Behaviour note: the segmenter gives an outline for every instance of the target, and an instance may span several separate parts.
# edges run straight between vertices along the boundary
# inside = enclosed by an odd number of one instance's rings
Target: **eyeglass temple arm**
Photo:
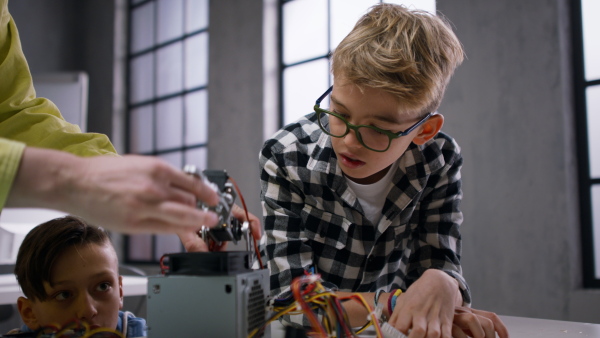
[[[399,136],[403,136],[408,134],[417,128],[432,116],[436,113],[434,112],[430,112],[424,117],[411,127],[408,129],[397,134]]]
[[[325,97],[330,94],[333,88],[333,86],[331,86],[326,92],[317,99],[315,104],[318,106]]]

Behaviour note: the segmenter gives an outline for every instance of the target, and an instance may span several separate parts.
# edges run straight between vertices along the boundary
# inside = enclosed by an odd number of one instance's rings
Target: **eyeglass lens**
[[[388,136],[378,131],[367,126],[361,126],[356,129],[358,139],[367,147],[376,150],[384,150],[388,148],[390,140]],[[329,127],[326,131],[332,136],[337,137],[341,137],[347,134],[349,128],[345,121],[332,114],[327,114],[329,121]]]

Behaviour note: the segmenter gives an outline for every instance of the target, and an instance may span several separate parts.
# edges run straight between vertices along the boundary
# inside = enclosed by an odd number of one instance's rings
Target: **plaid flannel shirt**
[[[261,247],[270,269],[271,294],[276,297],[290,290],[291,280],[314,267],[324,281],[341,291],[360,292],[374,292],[379,289],[389,291],[394,288],[406,289],[428,269],[440,269],[455,278],[459,283],[465,305],[470,305],[471,299],[469,288],[463,277],[460,263],[461,239],[459,228],[463,218],[459,206],[462,197],[460,172],[462,161],[459,147],[452,138],[442,133],[420,147],[412,143],[398,161],[399,167],[393,178],[393,186],[387,197],[382,212],[383,216],[378,224],[373,224],[365,217],[357,197],[347,184],[339,166],[328,135],[322,132],[313,113],[287,126],[266,141],[260,154],[261,182],[261,197],[264,219],[265,233],[261,240]]]

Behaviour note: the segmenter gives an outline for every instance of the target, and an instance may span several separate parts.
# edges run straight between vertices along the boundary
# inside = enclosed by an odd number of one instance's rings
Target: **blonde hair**
[[[380,4],[372,7],[367,14],[361,17],[351,32],[346,36],[332,54],[332,73],[336,78],[340,77],[360,88],[364,86],[383,90],[395,96],[404,108],[420,115],[436,111],[441,103],[446,87],[456,67],[462,62],[464,55],[461,44],[453,32],[448,22],[442,18],[421,10],[410,10],[403,6],[391,4]]]

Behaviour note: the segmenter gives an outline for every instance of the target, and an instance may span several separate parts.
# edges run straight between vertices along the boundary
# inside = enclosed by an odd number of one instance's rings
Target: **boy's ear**
[[[123,307],[123,299],[124,295],[123,290],[122,276],[120,274],[119,276],[119,289],[120,301],[120,305],[119,309],[120,311]]]
[[[419,132],[413,139],[413,143],[418,144],[416,145],[421,145],[425,143],[434,137],[441,129],[443,125],[444,119],[443,115],[437,113],[432,116],[418,128]]]
[[[37,330],[40,326],[37,318],[33,310],[32,304],[31,300],[24,297],[19,297],[17,303],[18,310],[23,321],[29,328],[33,330]]]

